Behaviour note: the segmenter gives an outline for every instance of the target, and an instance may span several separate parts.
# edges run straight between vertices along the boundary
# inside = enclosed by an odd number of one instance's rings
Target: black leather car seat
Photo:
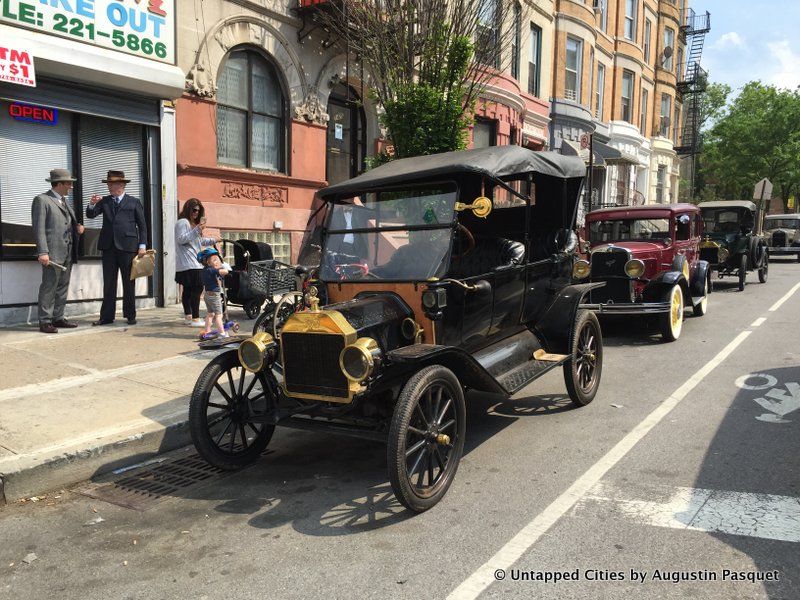
[[[481,238],[476,241],[475,248],[465,256],[455,257],[452,262],[453,275],[458,278],[465,278],[490,273],[499,268],[509,268],[520,264],[524,261],[525,250],[524,245],[520,242],[503,238]]]

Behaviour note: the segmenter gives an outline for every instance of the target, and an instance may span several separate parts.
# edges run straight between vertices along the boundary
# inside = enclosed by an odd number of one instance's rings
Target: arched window
[[[221,164],[255,169],[286,172],[286,98],[279,78],[274,66],[260,54],[254,51],[241,49],[229,53],[219,77],[217,96],[217,160]]]

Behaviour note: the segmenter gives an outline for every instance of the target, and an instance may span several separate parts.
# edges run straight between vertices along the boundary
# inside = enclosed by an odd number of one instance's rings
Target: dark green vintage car
[[[769,255],[766,243],[755,231],[757,210],[755,204],[749,201],[712,201],[699,204],[704,224],[704,238],[700,245],[700,259],[708,262],[712,270],[717,272],[719,278],[726,276],[737,276],[740,291],[745,288],[747,271],[757,271],[760,283],[765,283],[768,277]]]

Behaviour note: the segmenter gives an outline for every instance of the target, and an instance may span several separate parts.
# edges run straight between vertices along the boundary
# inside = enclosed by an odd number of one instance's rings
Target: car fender
[[[589,291],[604,286],[605,282],[595,282],[568,286],[560,290],[542,316],[531,328],[548,352],[558,354],[571,354],[570,345],[570,338],[580,303]]]
[[[507,395],[506,391],[494,377],[470,354],[462,348],[448,346],[428,344],[416,344],[389,351],[386,356],[387,362],[386,368],[381,377],[381,387],[391,387],[399,381],[407,380],[410,374],[432,364],[439,364],[451,370],[465,387],[486,392]]]
[[[685,301],[691,298],[691,291],[688,282],[681,271],[665,271],[652,278],[643,291],[643,300],[646,302],[660,302],[664,294],[676,284],[680,285],[684,296]]]

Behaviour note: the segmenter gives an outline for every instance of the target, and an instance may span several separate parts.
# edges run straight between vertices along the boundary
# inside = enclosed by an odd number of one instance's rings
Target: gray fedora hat
[[[66,169],[54,169],[50,171],[50,177],[45,179],[48,182],[54,183],[63,182],[74,182],[78,180],[72,177],[70,171]]]

